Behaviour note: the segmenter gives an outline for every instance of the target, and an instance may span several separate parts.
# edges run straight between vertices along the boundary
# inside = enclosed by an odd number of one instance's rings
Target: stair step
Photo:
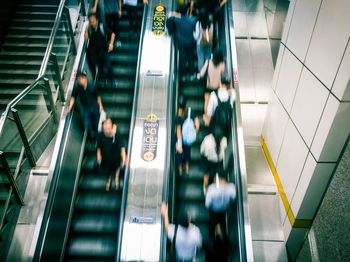
[[[192,201],[197,201],[204,204],[205,198],[203,191],[203,183],[202,181],[192,182],[187,181],[184,183],[180,183],[177,185],[178,199],[183,200],[189,199]]]
[[[73,220],[72,228],[75,233],[80,232],[86,234],[92,233],[99,234],[106,234],[106,235],[110,234],[115,235],[118,229],[119,217],[114,214],[94,213],[88,213],[86,214],[80,214]]]
[[[79,237],[72,238],[68,248],[68,252],[69,256],[75,256],[81,259],[88,258],[98,258],[99,260],[102,258],[114,258],[115,254],[116,244],[116,237],[106,237],[108,236],[102,237],[96,237],[83,236]]]
[[[120,208],[120,199],[117,198],[114,193],[110,192],[106,192],[102,193],[82,193],[80,194],[77,202],[76,207],[79,210],[85,210],[87,211],[92,210],[98,212],[114,212]]]
[[[191,221],[195,224],[201,223],[205,223],[209,222],[209,213],[204,204],[192,203],[188,198],[188,200],[181,202],[177,203],[178,209],[178,215],[179,215],[185,216],[187,212],[191,217]]]

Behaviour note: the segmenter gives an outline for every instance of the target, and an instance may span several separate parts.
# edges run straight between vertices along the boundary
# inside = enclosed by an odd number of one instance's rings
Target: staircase
[[[60,0],[52,0],[44,1],[34,0],[36,1],[23,0],[18,4],[14,17],[10,26],[0,53],[0,112],[4,110],[9,102],[25,88],[34,82],[38,75],[45,53],[50,35],[55,19]],[[54,45],[53,51],[57,56],[58,62],[62,67],[65,57],[65,53],[60,51],[60,47],[67,43],[67,37],[63,35],[67,33],[63,23],[61,23],[57,39],[62,38],[62,42],[57,41]],[[30,100],[28,105],[33,104]],[[35,105],[35,97],[33,96]]]
[[[22,91],[37,79],[54,23],[60,0],[19,0],[10,26],[7,29],[7,34],[4,39],[0,53],[0,114],[4,111],[7,105]],[[20,187],[19,190],[23,197],[28,176],[24,175],[28,173],[29,166],[27,162],[19,161],[23,144],[19,136],[16,125],[13,121],[7,120],[0,138],[0,149],[5,157],[16,182]],[[14,193],[9,199],[10,184],[3,167],[0,162],[0,258],[6,257],[19,212],[20,206],[14,197]],[[42,87],[38,86],[19,103],[16,107],[27,136],[29,138],[33,135],[39,125],[43,123],[47,117],[47,96],[40,90]],[[63,66],[66,61],[66,53],[68,41],[67,34],[68,27],[62,21],[57,34],[56,40],[53,45],[53,50],[56,54],[62,77],[65,69]],[[53,74],[49,65],[47,72],[49,76]],[[54,89],[54,81],[50,80],[51,89]]]
[[[122,198],[122,190],[115,191],[113,177],[110,192],[106,192],[106,178],[102,176],[97,175],[94,166],[96,162],[96,150],[95,141],[89,140],[86,147],[78,190],[68,243],[66,249],[65,260],[70,261],[115,261],[117,243],[120,207]],[[122,46],[116,50],[110,55],[115,76],[118,82],[118,88],[104,87],[100,89],[100,93],[107,116],[112,118],[113,122],[117,124],[120,133],[125,145],[127,145],[131,118],[135,81],[139,38],[133,38],[129,37],[130,26],[126,18],[126,13],[124,13],[120,22],[120,31]],[[140,7],[139,12],[140,17],[142,17],[143,7]]]

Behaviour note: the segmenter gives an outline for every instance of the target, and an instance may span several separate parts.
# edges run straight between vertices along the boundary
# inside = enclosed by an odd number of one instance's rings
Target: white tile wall
[[[307,51],[315,23],[318,12],[321,4],[321,0],[298,0],[295,7],[293,19],[292,19],[287,40],[287,45],[290,50],[302,61],[304,62]]]
[[[340,64],[350,33],[350,0],[323,0],[310,45],[306,60],[306,64],[315,75],[330,89],[335,78],[336,73]]]
[[[306,159],[308,151],[308,149],[291,121],[289,121],[287,127],[285,136],[281,147],[281,151],[278,160],[276,168],[278,173],[289,203],[291,203],[292,198],[294,193]]]
[[[277,85],[277,81],[278,79],[281,66],[282,61],[283,59],[285,48],[283,44],[280,44],[279,51],[277,58],[277,60],[276,64],[272,81],[272,87],[275,91]]]
[[[317,161],[330,162],[336,162],[345,143],[350,131],[350,103],[341,103],[333,96],[331,94],[328,100],[318,128],[314,139],[312,143],[311,150],[317,160]]]
[[[308,146],[310,146],[316,130],[318,124],[327,100],[329,93],[325,87],[304,67],[301,76],[298,88],[295,97],[291,113],[292,118],[297,127]]]
[[[290,2],[286,19],[283,26],[284,30],[283,28],[282,41],[281,39],[282,43],[286,44],[287,38],[289,31],[290,26],[294,11],[294,10],[296,3],[299,0],[290,0]]]
[[[298,83],[302,69],[302,65],[290,51],[286,48],[283,58],[279,75],[276,86],[276,92],[283,104],[288,113],[290,114],[296,90],[297,90]]]
[[[322,199],[323,194],[327,186],[333,170],[336,164],[328,163],[317,163],[311,154],[309,154],[298,185],[292,201],[291,203],[292,209],[295,213],[294,214],[297,219],[313,219],[317,209]]]
[[[267,114],[264,123],[263,132],[263,136],[272,158],[273,162],[277,165],[277,161],[284,134],[288,121],[288,116],[276,96],[272,91],[271,93]]]
[[[346,101],[344,100],[350,101],[350,42],[349,42],[343,58],[339,69],[334,83],[333,85],[332,92],[342,101]]]

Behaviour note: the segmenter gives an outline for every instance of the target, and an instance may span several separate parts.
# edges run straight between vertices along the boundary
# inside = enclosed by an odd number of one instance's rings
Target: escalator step
[[[106,184],[106,180],[107,180],[105,176],[97,174],[86,174],[80,186],[80,189],[87,191],[89,190],[91,192],[95,191],[100,191],[104,192],[105,190]]]
[[[76,206],[76,209],[80,210],[89,211],[94,211],[98,212],[102,211],[111,212],[116,212],[116,210],[119,210],[121,203],[121,199],[117,197],[116,196],[115,192],[93,193],[84,193],[82,192],[79,196]]]
[[[186,201],[178,202],[178,211],[179,215],[184,215],[187,213],[186,212],[190,215],[192,220],[195,224],[200,223],[207,223],[209,220],[209,213],[204,204],[192,203],[187,200]]]
[[[200,181],[196,183],[194,182],[178,183],[177,188],[178,195],[178,199],[184,200],[189,199],[192,201],[197,201],[201,203],[204,203],[205,200],[203,190],[203,185],[202,181]]]
[[[72,226],[73,231],[76,233],[94,233],[99,234],[103,233],[104,234],[114,234],[116,233],[118,229],[119,217],[114,214],[113,215],[100,213],[98,214],[94,213],[90,213],[88,214],[79,214],[74,220]]]
[[[83,236],[77,237],[72,239],[68,248],[68,252],[69,256],[81,257],[81,258],[85,257],[104,258],[110,258],[114,257],[115,253],[115,237],[92,237]]]

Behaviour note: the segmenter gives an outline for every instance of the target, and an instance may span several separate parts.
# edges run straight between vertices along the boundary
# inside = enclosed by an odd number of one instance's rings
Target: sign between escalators
[[[146,118],[143,123],[143,133],[142,144],[141,155],[142,159],[148,162],[154,160],[156,157],[157,152],[158,136],[159,122],[158,117],[154,114],[148,114]]]
[[[159,5],[154,8],[153,16],[152,29],[153,34],[157,36],[161,36],[164,33],[165,29],[166,10],[165,6]]]

